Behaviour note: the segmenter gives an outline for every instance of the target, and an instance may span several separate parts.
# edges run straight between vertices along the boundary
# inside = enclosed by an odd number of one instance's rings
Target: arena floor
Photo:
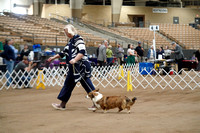
[[[137,97],[138,99],[131,109],[131,114],[127,114],[126,110],[119,113],[117,113],[117,109],[109,110],[105,115],[102,110],[95,112],[87,110],[87,107],[91,106],[92,104],[90,100],[85,98],[86,92],[81,88],[75,88],[71,98],[67,105],[67,110],[63,111],[56,110],[51,107],[51,103],[55,102],[59,102],[56,98],[60,90],[60,87],[48,87],[44,90],[36,90],[35,88],[29,89],[23,89],[19,90],[15,89],[4,90],[0,91],[0,133],[62,133],[66,132],[71,133],[200,133],[200,89],[191,90],[187,89],[183,91],[179,89],[172,90],[170,89],[162,90],[156,89],[154,90],[150,88],[146,89],[139,88],[135,89],[131,92],[127,92],[125,88],[117,87],[115,88],[109,87],[99,90],[105,95],[125,95],[129,97]]]

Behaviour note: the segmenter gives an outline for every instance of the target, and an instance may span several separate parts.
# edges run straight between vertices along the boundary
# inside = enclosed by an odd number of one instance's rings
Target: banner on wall
[[[168,13],[168,9],[166,8],[153,8],[152,11],[154,13]]]

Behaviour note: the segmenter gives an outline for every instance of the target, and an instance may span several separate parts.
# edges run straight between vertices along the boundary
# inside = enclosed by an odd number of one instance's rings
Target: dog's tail
[[[138,99],[135,97],[133,99],[132,97],[132,102],[134,102]]]

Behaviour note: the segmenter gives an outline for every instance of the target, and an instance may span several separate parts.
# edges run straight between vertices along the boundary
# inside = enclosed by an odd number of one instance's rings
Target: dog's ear
[[[96,89],[97,92],[99,92],[99,89]]]
[[[88,95],[91,99],[95,97],[94,96],[93,92],[90,92]]]

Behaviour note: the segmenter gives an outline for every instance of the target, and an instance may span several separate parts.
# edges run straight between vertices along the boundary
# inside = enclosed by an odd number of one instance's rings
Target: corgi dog
[[[98,90],[95,90],[89,93],[88,96],[93,102],[97,109],[103,109],[105,114],[107,111],[107,110],[116,108],[120,109],[117,111],[120,112],[125,109],[127,109],[127,113],[130,113],[130,107],[134,104],[137,99],[136,97],[135,97],[131,99],[127,98],[129,97],[123,96],[104,96],[99,92],[99,88]],[[94,112],[96,111],[95,109]]]

